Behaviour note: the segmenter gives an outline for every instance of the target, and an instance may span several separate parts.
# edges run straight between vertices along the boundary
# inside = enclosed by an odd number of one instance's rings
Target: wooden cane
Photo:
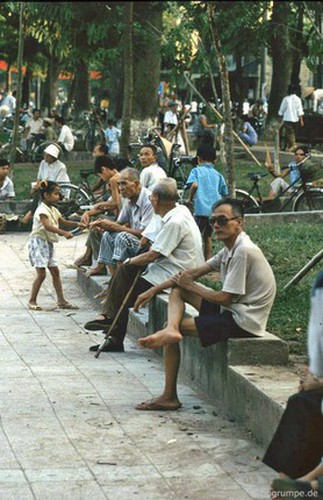
[[[117,323],[121,314],[123,311],[134,289],[140,275],[143,270],[144,269],[140,268],[134,278],[134,280],[125,297],[113,321],[108,330],[104,339],[100,345],[94,356],[96,358],[98,358],[100,354],[108,343],[109,341],[109,337],[111,332]]]

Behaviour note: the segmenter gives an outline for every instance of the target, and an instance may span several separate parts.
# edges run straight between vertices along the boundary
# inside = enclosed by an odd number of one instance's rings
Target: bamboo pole
[[[315,265],[323,259],[323,249],[317,253],[297,274],[287,283],[283,289],[285,291],[289,289],[292,285],[296,285]]]

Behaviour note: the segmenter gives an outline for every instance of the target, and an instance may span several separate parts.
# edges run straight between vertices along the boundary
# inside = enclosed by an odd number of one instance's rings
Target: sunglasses
[[[217,224],[219,226],[225,226],[227,225],[229,221],[238,219],[240,217],[234,217],[228,218],[222,215],[218,216],[213,216],[209,218],[209,221],[211,225]]]

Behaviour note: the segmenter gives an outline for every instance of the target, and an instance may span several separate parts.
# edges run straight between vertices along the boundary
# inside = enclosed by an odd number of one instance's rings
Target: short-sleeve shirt
[[[39,134],[43,132],[43,121],[40,117],[36,120],[35,121],[33,117],[29,117],[26,122],[25,128],[30,128],[27,139],[31,137],[31,134]]]
[[[215,169],[211,163],[204,163],[192,169],[186,183],[188,187],[195,182],[197,183],[197,190],[195,194],[194,207],[194,212],[196,216],[204,216],[209,217],[212,212],[212,205],[228,194],[227,186],[224,177]]]
[[[5,177],[3,184],[0,188],[0,199],[4,200],[4,199],[8,198],[12,198],[16,196],[15,195],[14,186],[12,181],[9,177]]]
[[[151,193],[147,188],[142,187],[138,199],[133,203],[130,199],[126,199],[117,220],[118,224],[128,224],[130,228],[137,230],[144,230],[147,226],[152,216],[153,212],[153,208],[149,197]]]
[[[238,237],[232,249],[224,248],[216,255],[207,261],[216,271],[220,272],[220,279],[222,283],[222,291],[234,294],[233,300],[231,304],[227,306],[222,306],[222,310],[228,310],[232,312],[233,318],[239,327],[251,333],[257,335],[262,335],[265,331],[268,318],[274,299],[276,291],[276,286],[273,272],[268,262],[259,247],[253,243],[244,231]]]
[[[161,218],[161,226],[160,231],[156,236],[150,249],[160,253],[161,257],[154,262],[149,264],[146,270],[142,275],[147,281],[154,285],[159,284],[179,272],[203,265],[204,261],[201,235],[194,219],[188,208],[182,205],[178,205]]]
[[[65,147],[68,152],[72,151],[75,142],[73,134],[71,130],[67,125],[63,125],[60,132],[58,139],[58,142],[64,144]]]
[[[300,116],[304,115],[304,113],[301,99],[295,94],[290,94],[292,95],[285,96],[282,101],[278,112],[279,116],[282,116],[284,121],[294,122],[295,123],[299,121]]]
[[[170,110],[166,112],[164,118],[164,123],[167,124],[177,125],[178,123],[178,118],[177,114]]]
[[[59,226],[59,218],[61,218],[61,213],[54,206],[50,207],[43,202],[42,202],[35,211],[33,221],[32,231],[30,236],[37,236],[43,239],[53,243],[59,240],[58,234],[47,231],[44,227],[41,221],[41,215],[45,215],[48,217],[50,224],[58,228]]]
[[[70,181],[65,164],[58,160],[50,164],[43,160],[42,160],[39,167],[37,178],[39,180],[49,180],[55,182],[70,182]]]
[[[250,122],[244,122],[243,124],[243,128],[242,126],[244,133],[246,133],[247,134],[250,140],[250,143],[255,144],[257,143],[258,139],[258,135],[257,133],[250,123]]]
[[[121,131],[116,127],[107,127],[105,131],[105,135],[107,142],[108,147],[109,149],[109,153],[119,154],[120,150],[119,138],[121,135]]]
[[[153,186],[157,183],[162,179],[167,177],[165,172],[157,163],[153,163],[147,167],[143,168],[140,174],[140,181],[141,185],[151,190],[152,190]]]

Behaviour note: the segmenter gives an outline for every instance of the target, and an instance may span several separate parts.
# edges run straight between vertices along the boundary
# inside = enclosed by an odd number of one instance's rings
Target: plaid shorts
[[[40,268],[57,267],[58,265],[55,256],[54,247],[53,243],[36,236],[32,236],[29,241],[28,245],[29,257],[30,262],[33,267]]]

